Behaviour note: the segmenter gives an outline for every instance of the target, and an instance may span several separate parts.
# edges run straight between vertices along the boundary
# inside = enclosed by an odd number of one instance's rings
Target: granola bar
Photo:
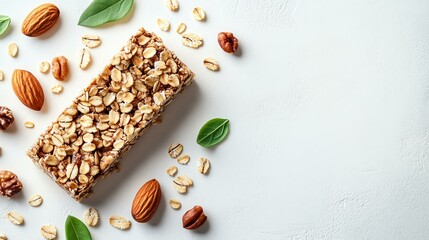
[[[60,115],[56,121],[51,124],[27,153],[33,161],[37,165],[74,198],[78,201],[88,196],[91,192],[91,188],[101,179],[113,171],[117,170],[118,162],[137,140],[157,119],[165,108],[185,86],[191,83],[194,75],[188,67],[179,60],[176,55],[165,47],[161,39],[154,34],[141,29],[138,33],[130,38],[128,42],[103,70]]]

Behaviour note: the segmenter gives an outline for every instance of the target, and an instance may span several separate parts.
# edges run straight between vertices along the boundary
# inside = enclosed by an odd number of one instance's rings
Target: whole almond
[[[144,223],[148,222],[154,215],[159,205],[161,198],[161,189],[159,184],[156,179],[152,179],[144,184],[137,193],[132,204],[131,212],[133,217],[137,222]]]
[[[27,107],[36,111],[40,111],[44,103],[44,93],[42,88],[39,82],[35,76],[31,72],[24,70],[17,69],[13,71],[12,80],[12,87],[16,95],[21,102]]]
[[[196,205],[185,213],[182,218],[183,227],[186,229],[190,230],[194,230],[198,228],[204,224],[207,219],[207,217],[204,213],[203,208],[200,206]]]
[[[21,30],[24,35],[31,37],[35,37],[39,36],[43,34],[53,27],[59,18],[60,12],[57,6],[51,3],[47,3],[41,5],[34,9],[29,13],[25,19],[22,24]]]

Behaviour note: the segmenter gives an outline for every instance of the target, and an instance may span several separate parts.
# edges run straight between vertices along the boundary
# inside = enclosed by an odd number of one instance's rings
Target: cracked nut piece
[[[168,150],[168,152],[171,158],[176,158],[182,153],[183,149],[183,145],[181,144],[171,144]]]
[[[203,61],[204,66],[208,69],[212,71],[218,71],[219,69],[219,64],[215,59],[211,58],[205,58]]]
[[[40,63],[39,66],[39,71],[42,73],[47,73],[49,71],[50,67],[50,63],[46,61],[44,61]]]
[[[44,93],[39,81],[37,79],[31,72],[24,70],[19,69],[15,69],[12,75],[12,87],[15,94],[22,103],[29,108],[36,111],[40,111],[43,106],[44,102]]]
[[[18,213],[14,211],[11,211],[7,213],[7,217],[10,222],[16,225],[20,225],[24,223],[24,218]]]
[[[170,176],[174,176],[177,172],[178,170],[176,166],[173,165],[171,166],[166,169],[166,173]]]
[[[18,53],[18,49],[19,50],[17,45],[16,43],[12,43],[8,45],[8,52],[9,56],[14,57],[16,57]]]
[[[201,21],[205,20],[206,14],[205,16],[205,11],[200,7],[196,7],[194,8],[192,13],[194,17],[197,21]]]
[[[99,36],[95,35],[92,35],[88,34],[83,36],[82,37],[82,42],[86,47],[93,48],[97,47],[101,44],[101,40]]]
[[[137,222],[144,223],[148,222],[154,215],[158,207],[161,200],[161,187],[156,179],[152,179],[144,184],[139,190],[136,194],[132,206],[131,212],[133,217]]]
[[[79,63],[79,67],[82,69],[86,69],[89,65],[91,61],[91,55],[88,49],[86,48],[84,48],[80,50]]]
[[[167,0],[166,3],[167,8],[172,11],[177,11],[179,8],[179,4],[178,0]]]
[[[4,130],[3,131],[7,129],[12,125],[14,121],[14,117],[11,110],[9,108],[2,106],[0,106],[0,130]]]
[[[56,239],[57,235],[57,229],[54,225],[48,224],[47,225],[43,225],[41,228],[41,235],[46,239],[51,240]]]
[[[114,227],[121,230],[126,230],[130,228],[131,226],[131,222],[127,219],[123,217],[119,216],[111,216],[109,219],[109,223]]]
[[[22,24],[21,30],[24,35],[31,37],[35,37],[39,36],[43,34],[53,27],[57,21],[60,15],[60,11],[59,11],[58,7],[50,3],[46,3],[48,4],[43,4],[39,6],[30,12],[25,19]]]
[[[87,225],[93,227],[97,225],[99,220],[99,216],[98,211],[94,208],[90,208],[86,210],[84,214],[84,218]]]
[[[208,173],[210,167],[210,163],[208,159],[204,158],[201,157],[199,160],[197,167],[199,173],[200,172],[202,174],[207,174],[207,171]]]
[[[198,36],[198,35],[191,33],[186,33],[182,34],[182,44],[188,47],[194,48],[198,48],[203,45],[203,41],[202,37]]]
[[[233,54],[236,52],[239,46],[238,43],[238,39],[235,37],[234,37],[233,33],[229,32],[222,32],[218,33],[218,42],[220,46],[225,52]]]
[[[58,81],[63,81],[67,78],[69,73],[68,64],[68,60],[64,56],[61,56],[53,58],[52,63],[52,73],[55,79],[60,80]]]
[[[11,197],[22,190],[22,184],[19,180],[16,174],[6,170],[0,170],[0,195],[6,196],[7,197]]]
[[[181,202],[177,199],[171,199],[169,202],[169,204],[171,208],[176,210],[181,208]]]
[[[41,205],[43,201],[43,199],[39,194],[35,194],[31,196],[28,202],[30,206],[35,207],[37,207]]]
[[[189,210],[183,215],[182,220],[183,228],[190,230],[194,230],[199,228],[200,227],[206,222],[207,218],[207,217],[204,213],[203,208],[200,206],[196,205],[191,209]]]

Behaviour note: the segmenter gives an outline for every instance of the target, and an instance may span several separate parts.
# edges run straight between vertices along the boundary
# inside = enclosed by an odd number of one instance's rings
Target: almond
[[[154,215],[159,205],[161,198],[161,189],[159,184],[156,179],[152,179],[144,184],[137,193],[132,204],[131,212],[133,217],[137,222],[144,223],[148,222]]]
[[[57,6],[50,3],[46,3],[39,6],[30,12],[25,19],[22,24],[21,30],[24,35],[31,37],[35,37],[39,36],[43,34],[53,27],[59,18],[60,12]]]
[[[35,76],[31,72],[24,70],[17,69],[13,71],[12,80],[12,87],[16,95],[21,102],[27,107],[36,111],[40,111],[44,103],[44,93],[42,88],[39,82]]]

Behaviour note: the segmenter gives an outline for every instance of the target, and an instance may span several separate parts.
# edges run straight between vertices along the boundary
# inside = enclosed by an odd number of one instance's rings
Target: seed
[[[0,69],[0,81],[3,81],[4,79],[4,74]]]
[[[0,240],[8,240],[7,236],[5,234],[1,234],[0,232]]]
[[[190,159],[190,157],[188,155],[184,154],[182,155],[181,155],[177,158],[177,162],[180,164],[185,165],[189,163]]]
[[[219,69],[219,63],[215,60],[212,58],[205,58],[203,61],[204,66],[208,69],[214,71],[218,71]]]
[[[14,57],[16,57],[18,53],[18,47],[16,43],[12,43],[8,45],[8,52],[9,56]]]
[[[63,90],[63,86],[61,84],[57,84],[53,86],[52,86],[50,90],[52,93],[56,94],[60,94]]]
[[[147,59],[154,57],[156,53],[156,49],[153,47],[148,47],[150,48],[146,48],[143,52],[143,57]]]
[[[42,73],[47,73],[49,71],[50,67],[50,63],[46,61],[44,61],[40,63],[39,66],[39,71]]]
[[[94,208],[90,208],[86,210],[84,214],[84,218],[86,222],[87,225],[93,227],[97,225],[98,224],[99,216],[98,211]]]
[[[171,144],[168,150],[168,152],[171,158],[176,158],[182,153],[183,149],[183,145],[181,144]]]
[[[41,235],[46,239],[51,240],[56,239],[57,235],[57,231],[56,227],[50,224],[46,225],[43,225],[41,228]]]
[[[34,123],[30,121],[26,121],[24,124],[25,127],[28,128],[34,128],[35,124]]]
[[[93,48],[97,47],[101,44],[101,40],[99,36],[95,35],[91,35],[87,34],[82,37],[82,42],[86,47]]]
[[[165,32],[169,31],[170,27],[170,22],[166,19],[162,18],[158,18],[157,20],[157,24],[160,29],[161,30]]]
[[[183,23],[180,23],[177,27],[176,31],[178,34],[182,34],[186,29],[186,24],[182,22]]]
[[[179,200],[175,199],[171,199],[169,202],[169,204],[171,208],[177,210],[178,208],[179,210],[181,206],[181,202]]]
[[[199,21],[203,21],[204,20],[206,16],[205,15],[205,11],[200,7],[195,7],[192,12],[195,19]]]
[[[197,167],[198,172],[200,172],[202,174],[207,174],[207,171],[208,173],[210,167],[210,163],[208,159],[201,157],[199,160]]]
[[[43,201],[43,199],[40,195],[36,194],[35,194],[31,196],[28,202],[30,206],[35,207],[37,207],[41,205]]]
[[[24,223],[24,218],[18,213],[14,211],[12,211],[7,214],[7,218],[8,218],[10,222],[16,225],[20,225]]]
[[[166,173],[170,176],[174,176],[177,172],[178,170],[176,166],[173,165],[171,166],[166,169]]]
[[[121,230],[125,230],[130,228],[131,226],[131,222],[127,219],[123,217],[119,216],[111,216],[109,219],[109,223],[114,227]]]
[[[89,50],[86,48],[84,48],[80,50],[80,54],[79,58],[80,60],[79,67],[82,69],[86,69],[89,65],[91,61],[91,56]]]
[[[172,11],[177,11],[179,8],[179,2],[176,0],[167,0],[166,3],[167,8]]]
[[[203,39],[199,36],[195,34],[191,33],[185,33],[183,34],[182,35],[182,44],[189,47],[194,48],[198,48],[203,45]]]

